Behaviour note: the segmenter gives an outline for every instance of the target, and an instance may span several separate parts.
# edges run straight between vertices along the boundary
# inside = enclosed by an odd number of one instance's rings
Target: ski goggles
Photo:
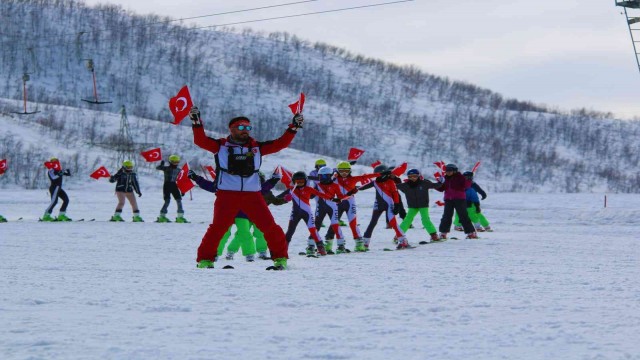
[[[236,127],[238,130],[243,131],[243,130],[250,131],[252,130],[252,126],[250,125],[240,125]]]

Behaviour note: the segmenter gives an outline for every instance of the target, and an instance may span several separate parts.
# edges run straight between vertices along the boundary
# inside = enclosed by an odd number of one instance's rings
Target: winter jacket
[[[67,170],[61,170],[49,169],[47,173],[48,176],[51,183],[50,186],[51,188],[58,187],[62,187],[63,180],[63,176],[70,176],[70,170],[66,169]]]
[[[161,161],[160,165],[156,167],[156,169],[164,172],[164,183],[175,183],[178,175],[180,173],[181,169],[176,165],[174,165],[170,164],[166,166],[164,165],[164,161]]]
[[[428,189],[435,189],[441,186],[441,184],[431,182],[430,180],[420,179],[414,182],[410,180],[403,183],[397,185],[398,190],[402,191],[405,195],[407,202],[408,208],[422,208],[429,207],[429,196]]]
[[[132,171],[127,171],[121,168],[115,175],[111,176],[109,181],[112,183],[116,182],[116,191],[128,193],[135,192],[139,195],[141,195],[136,173]]]
[[[444,176],[444,182],[443,186],[435,189],[439,191],[444,192],[444,200],[466,200],[466,189],[471,187],[472,182],[464,177],[461,173],[457,172],[450,176]]]

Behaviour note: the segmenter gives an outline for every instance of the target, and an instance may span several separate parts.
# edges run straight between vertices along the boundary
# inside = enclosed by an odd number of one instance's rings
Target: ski
[[[229,265],[225,265],[222,269],[235,269],[233,266]]]

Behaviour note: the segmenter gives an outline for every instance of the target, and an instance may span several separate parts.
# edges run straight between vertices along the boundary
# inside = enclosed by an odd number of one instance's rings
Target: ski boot
[[[229,251],[228,251],[226,256],[225,257],[226,260],[233,260],[234,258],[234,254],[236,253]]]
[[[4,223],[7,222],[7,219],[5,218],[1,215],[0,216],[0,223]]]
[[[326,249],[326,254],[330,255],[334,255],[335,254],[332,249],[333,245],[333,240],[326,240],[324,246],[325,251]]]
[[[287,266],[287,258],[279,258],[273,260],[275,265],[267,267],[266,270],[286,270]]]
[[[471,233],[467,234],[466,239],[479,239],[476,232]]]
[[[355,252],[366,252],[367,250],[365,246],[365,243],[362,238],[360,238],[355,240],[356,245],[354,249]]]
[[[454,230],[457,231],[464,231],[464,228],[462,226],[458,225],[456,226],[454,226]]]
[[[45,222],[52,222],[57,221],[56,218],[52,217],[51,214],[47,213],[45,213],[43,217],[39,220]]]
[[[214,262],[210,260],[202,260],[197,263],[197,268],[201,268],[201,269],[205,268],[209,268],[213,269],[214,267]]]
[[[189,221],[185,218],[183,213],[178,213],[178,214],[175,220],[176,223],[189,223]]]
[[[485,232],[485,228],[483,227],[478,223],[479,224],[474,224],[474,225],[476,232]]]
[[[347,226],[348,224],[341,220],[339,220],[339,226]]]
[[[440,233],[438,240],[441,241],[443,241],[447,239],[447,233]]]
[[[326,251],[323,243],[321,242],[320,242],[316,244],[318,254],[322,256],[326,256],[327,255],[327,251]]]
[[[409,244],[407,239],[404,237],[402,237],[398,239],[398,243],[396,249],[396,250],[400,250],[404,249],[409,248]]]
[[[434,233],[430,234],[430,239],[432,242],[437,241],[439,241],[439,238],[437,233]]]
[[[56,219],[56,221],[66,221],[64,222],[72,221],[72,219],[66,216],[67,215],[63,212],[61,212]]]
[[[144,221],[140,215],[134,215],[132,219],[132,222],[144,222]]]
[[[489,232],[493,232],[493,229],[489,226],[487,226],[483,228],[486,230],[484,231]]]
[[[109,221],[114,222],[124,222],[123,218],[121,217],[120,213],[116,213],[118,214],[114,214]]]
[[[343,244],[339,244],[337,248],[336,254],[337,253],[338,254],[348,253],[352,252],[348,249],[344,247],[346,246]]]
[[[255,260],[255,256],[253,255],[248,255],[245,257],[247,262],[254,262]]]
[[[170,219],[166,217],[166,214],[160,214],[157,219],[156,222],[159,223],[171,223]]]
[[[272,259],[268,256],[267,252],[262,252],[258,253],[258,258],[264,260],[268,260]]]
[[[316,254],[316,250],[314,245],[309,245],[306,249],[306,255],[309,256],[315,256]]]
[[[398,238],[394,236],[393,241],[393,243],[397,245],[398,243]]]

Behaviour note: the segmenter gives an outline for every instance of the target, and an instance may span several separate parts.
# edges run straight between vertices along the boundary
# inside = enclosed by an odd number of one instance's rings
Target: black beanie
[[[235,123],[241,121],[246,121],[250,122],[250,121],[247,117],[241,116],[240,117],[236,117],[230,120],[228,126],[230,127]]]

